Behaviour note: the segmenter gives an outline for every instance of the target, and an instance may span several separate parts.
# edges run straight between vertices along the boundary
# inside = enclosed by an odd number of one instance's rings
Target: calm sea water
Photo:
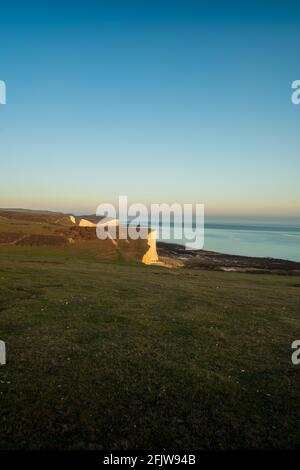
[[[206,223],[204,234],[204,249],[223,253],[250,256],[263,257],[270,257],[296,261],[300,261],[300,225],[275,225],[228,223]],[[182,244],[188,244],[187,239],[178,240],[174,240],[171,233],[171,242]],[[161,240],[160,233],[157,238]]]

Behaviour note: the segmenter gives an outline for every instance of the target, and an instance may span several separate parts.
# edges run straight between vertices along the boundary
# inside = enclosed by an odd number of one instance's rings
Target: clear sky
[[[300,35],[300,3],[293,1],[154,1],[18,1],[12,0],[0,3],[0,78],[7,84],[7,104],[0,107],[0,207],[21,207],[71,211],[94,212],[100,202],[114,202],[119,194],[128,195],[131,202],[204,202],[208,214],[226,214],[290,216],[300,215],[300,107],[291,104],[291,83],[300,77],[299,55]]]

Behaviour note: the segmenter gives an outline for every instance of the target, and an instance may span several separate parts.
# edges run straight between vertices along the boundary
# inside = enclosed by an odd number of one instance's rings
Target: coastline
[[[261,274],[275,274],[300,275],[300,264],[299,262],[267,257],[254,257],[228,254],[205,250],[200,250],[186,249],[184,245],[162,242],[157,242],[157,251],[160,259],[164,260],[167,265],[171,265],[178,267],[232,272],[241,272]]]

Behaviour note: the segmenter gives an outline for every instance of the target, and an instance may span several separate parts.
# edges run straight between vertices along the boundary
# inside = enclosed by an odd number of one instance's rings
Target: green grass
[[[158,268],[95,259],[91,253],[58,249],[14,247],[0,250],[0,338],[7,344],[7,365],[0,368],[0,448],[128,449],[141,448],[214,449],[237,448],[297,448],[300,441],[300,368],[291,364],[291,342],[300,338],[300,279],[296,277],[253,275]]]

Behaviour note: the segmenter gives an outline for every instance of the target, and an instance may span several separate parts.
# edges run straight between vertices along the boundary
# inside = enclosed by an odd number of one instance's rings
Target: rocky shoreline
[[[166,266],[223,271],[270,274],[300,275],[300,262],[289,261],[280,259],[255,257],[233,255],[203,250],[186,250],[183,245],[161,242],[157,242],[157,250],[160,260],[162,260]]]

